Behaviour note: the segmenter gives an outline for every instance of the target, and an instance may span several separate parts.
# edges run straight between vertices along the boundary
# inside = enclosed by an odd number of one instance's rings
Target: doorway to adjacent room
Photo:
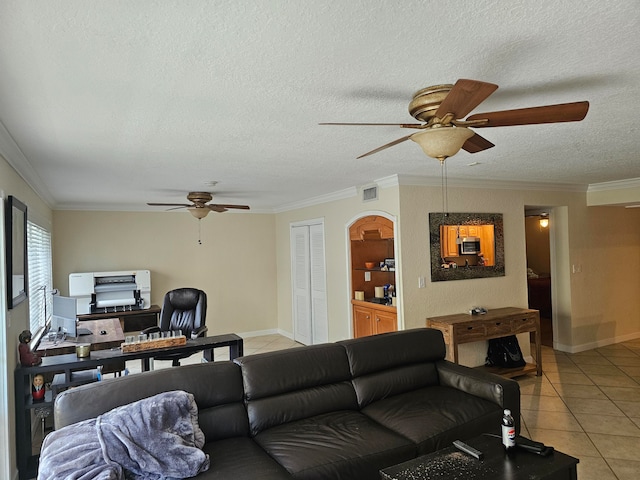
[[[542,345],[553,347],[552,282],[552,271],[550,245],[549,224],[550,208],[540,207],[525,207],[525,227],[527,270],[528,308],[539,310],[540,314]]]

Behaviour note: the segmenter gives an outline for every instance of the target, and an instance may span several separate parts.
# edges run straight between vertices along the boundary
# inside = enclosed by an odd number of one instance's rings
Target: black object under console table
[[[78,358],[76,353],[44,357],[40,365],[28,367],[18,367],[15,371],[16,438],[17,462],[20,480],[25,480],[36,477],[39,455],[32,453],[31,411],[43,408],[52,408],[54,399],[51,390],[46,391],[44,401],[34,402],[31,395],[31,377],[37,374],[54,373],[64,373],[64,382],[57,387],[72,387],[88,381],[86,380],[75,381],[73,372],[91,370],[101,366],[116,364],[131,360],[141,360],[143,371],[149,370],[149,359],[157,355],[171,353],[188,354],[203,351],[205,359],[212,361],[214,348],[229,347],[229,356],[231,360],[243,355],[243,339],[234,333],[187,340],[186,345],[167,348],[124,353],[119,349],[90,351],[90,357]]]

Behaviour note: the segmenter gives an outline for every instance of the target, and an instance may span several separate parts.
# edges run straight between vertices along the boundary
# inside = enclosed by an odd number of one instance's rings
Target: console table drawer
[[[454,334],[455,340],[459,343],[464,343],[470,341],[474,339],[483,339],[486,335],[486,326],[482,323],[475,324],[457,325],[454,330]]]
[[[512,323],[508,320],[495,320],[497,321],[486,322],[486,329],[488,337],[499,336],[504,336],[512,334]]]
[[[511,329],[514,335],[515,334],[529,332],[536,329],[536,317],[522,317],[520,318],[516,318],[511,320]]]

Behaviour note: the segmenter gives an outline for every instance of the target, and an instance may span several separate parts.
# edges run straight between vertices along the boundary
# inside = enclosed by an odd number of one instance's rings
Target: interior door
[[[324,245],[324,226],[321,224],[314,224],[309,227],[311,274],[311,312],[312,334],[312,343],[315,344],[328,342],[328,322],[327,309],[326,286],[325,252]]]
[[[309,230],[309,226],[294,226],[291,230],[292,266],[293,313],[294,340],[303,344],[308,345],[312,343],[311,320],[311,279],[310,275],[311,267],[310,257]]]
[[[306,345],[328,342],[328,324],[326,290],[326,272],[324,242],[324,225],[320,223],[311,223],[307,224],[298,224],[291,227],[292,283],[294,340]]]

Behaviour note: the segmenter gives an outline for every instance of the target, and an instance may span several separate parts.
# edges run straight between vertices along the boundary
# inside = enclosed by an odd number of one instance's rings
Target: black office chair
[[[159,325],[145,329],[142,333],[150,334],[156,332],[181,330],[183,335],[193,339],[206,336],[207,330],[205,323],[206,319],[207,301],[206,293],[201,290],[193,288],[180,288],[167,292],[165,295],[159,319]],[[172,360],[172,366],[180,366],[179,359],[189,357],[191,354],[173,354],[175,355],[158,356],[154,359],[163,360]]]

